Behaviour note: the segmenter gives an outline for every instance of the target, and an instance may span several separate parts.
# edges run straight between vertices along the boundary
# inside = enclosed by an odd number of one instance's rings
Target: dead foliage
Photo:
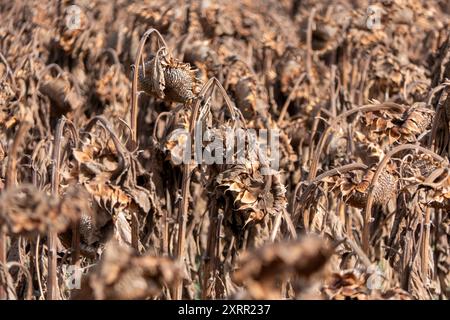
[[[443,1],[408,0],[370,1],[325,0],[207,1],[150,0],[138,2],[120,1],[1,1],[0,6],[0,232],[0,299],[219,299],[238,298],[261,299],[449,299],[450,278],[450,126],[450,14]],[[244,161],[233,162],[181,160],[187,151],[199,148],[214,159],[211,142],[222,144],[243,129],[279,131],[277,151],[266,156],[261,138],[245,140]],[[82,272],[81,289],[71,288],[68,281],[71,269]],[[278,156],[280,166],[273,171],[268,160]],[[242,150],[232,149],[227,155],[235,161]],[[195,128],[201,122],[203,139],[197,139]]]
[[[170,258],[145,255],[141,256],[135,253],[130,247],[126,247],[112,241],[105,249],[99,262],[85,277],[82,281],[80,290],[75,292],[72,298],[85,300],[90,299],[102,300],[106,299],[110,300],[127,299],[142,299],[148,297],[156,297],[160,295],[165,286],[170,285],[180,276],[180,270]]]

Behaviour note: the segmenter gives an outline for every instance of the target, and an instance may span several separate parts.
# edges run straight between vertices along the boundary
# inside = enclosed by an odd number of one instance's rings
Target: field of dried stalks
[[[75,1],[0,1],[0,299],[448,299],[450,295],[450,129],[450,4],[444,0],[323,0],[251,0],[233,1],[223,0]],[[263,144],[255,143],[256,156],[237,163],[178,161],[182,152],[196,144],[207,149],[205,141],[195,141],[194,127],[199,123],[222,144],[231,128],[278,131],[278,150],[269,152],[269,161],[279,156],[278,170],[271,170],[262,152]],[[181,128],[188,136],[176,136]],[[231,158],[239,151],[232,149]]]

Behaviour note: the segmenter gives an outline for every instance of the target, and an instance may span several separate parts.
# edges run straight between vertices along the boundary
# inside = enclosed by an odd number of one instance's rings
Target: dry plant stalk
[[[0,299],[275,299],[449,299],[450,278],[450,85],[450,13],[441,0],[394,0],[368,4],[363,1],[272,0],[231,2],[223,0],[180,6],[178,1],[155,0],[138,3],[93,1],[88,7],[77,3],[80,10],[76,29],[67,3],[34,1],[0,5],[0,30]],[[69,267],[83,269],[82,290],[72,290],[67,282]],[[244,144],[227,149],[226,142],[240,130],[246,132]],[[186,151],[198,152],[197,147],[209,159],[180,161]],[[219,145],[234,162],[216,161]],[[273,137],[277,142],[276,151],[266,147]],[[250,140],[251,131],[260,135]],[[242,151],[244,161],[236,161]],[[203,132],[194,131],[199,123]]]

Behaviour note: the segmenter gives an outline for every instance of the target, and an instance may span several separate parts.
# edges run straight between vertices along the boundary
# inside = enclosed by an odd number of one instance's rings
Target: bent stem
[[[371,214],[373,202],[373,191],[374,187],[377,182],[380,175],[382,171],[387,164],[391,157],[397,153],[406,150],[415,150],[420,151],[433,157],[436,161],[443,162],[444,159],[432,151],[423,147],[417,145],[411,144],[406,144],[397,147],[391,150],[383,159],[378,166],[375,172],[371,182],[368,188],[368,196],[366,205],[365,210],[363,226],[362,241],[362,246],[363,250],[367,255],[369,252],[369,226],[371,218]]]
[[[131,99],[131,121],[132,137],[131,141],[132,145],[131,147],[132,149],[136,148],[137,144],[137,134],[138,98],[137,92],[138,76],[139,65],[142,59],[142,55],[145,43],[152,33],[157,34],[158,40],[162,43],[162,47],[167,48],[167,46],[162,36],[157,29],[151,28],[146,31],[142,37],[140,41],[136,56],[135,62],[133,70],[132,92]]]

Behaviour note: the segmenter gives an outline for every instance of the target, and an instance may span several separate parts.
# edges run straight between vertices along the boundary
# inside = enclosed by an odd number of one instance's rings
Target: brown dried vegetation
[[[180,0],[124,1],[79,1],[1,1],[0,6],[0,229],[0,299],[448,299],[450,282],[450,9],[444,0],[331,1],[295,0],[191,1]],[[185,128],[194,138],[194,125],[200,123],[221,142],[235,129],[279,129],[279,171],[270,171],[255,142],[256,153],[242,164],[180,163],[185,140],[176,133]],[[68,287],[69,265],[83,271],[80,289]],[[69,28],[73,12],[68,6],[78,4],[77,28]]]

